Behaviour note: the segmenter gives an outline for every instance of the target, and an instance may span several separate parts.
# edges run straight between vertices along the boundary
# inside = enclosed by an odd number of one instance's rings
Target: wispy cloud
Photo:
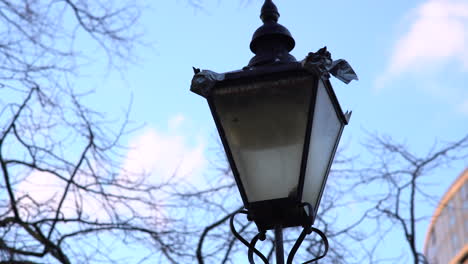
[[[459,111],[464,114],[467,115],[468,115],[468,98],[466,99],[464,99],[466,100],[462,102],[459,106]]]
[[[182,115],[176,115],[167,121],[167,128],[160,130],[153,128],[147,128],[130,140],[129,149],[124,158],[120,178],[125,182],[146,182],[157,185],[166,182],[173,176],[196,179],[196,175],[200,175],[204,170],[207,163],[205,156],[205,142],[198,137],[194,138],[188,136],[185,127],[186,118]],[[50,173],[38,171],[31,171],[17,186],[17,196],[22,197],[19,203],[20,212],[25,219],[47,213],[53,216],[64,191],[66,182]],[[69,193],[64,203],[61,212],[64,216],[71,217],[78,214],[76,210],[77,204],[81,204],[85,214],[91,215],[96,219],[105,220],[110,217],[102,208],[103,201],[98,200],[92,195],[83,196]],[[126,204],[116,203],[113,209],[125,214],[130,206],[141,213],[150,215],[154,218],[162,213],[162,207],[155,210],[137,201],[127,201]],[[106,190],[115,194],[125,191],[127,196],[136,196],[141,194],[113,187]],[[92,180],[88,176],[77,175],[74,180],[84,185]],[[106,164],[100,164],[97,168]],[[41,205],[40,209],[37,204]]]
[[[411,17],[416,17],[409,26],[407,32],[400,37],[395,44],[386,70],[377,80],[377,88],[381,88],[391,79],[397,77],[403,73],[410,72],[424,71],[433,66],[448,62],[457,61],[462,69],[468,70],[468,2],[459,0],[429,0],[411,12]]]
[[[185,117],[181,115],[176,115],[168,121],[168,127],[167,131],[159,131],[153,128],[147,128],[130,142],[130,150],[127,155],[124,165],[124,170],[139,174],[143,173],[148,174],[156,180],[161,180],[176,174],[179,176],[190,177],[190,175],[199,173],[204,169],[206,162],[204,154],[205,144],[202,140],[195,138],[190,138],[182,132]]]
[[[25,177],[17,186],[15,195],[18,201],[19,212],[23,218],[29,221],[38,220],[49,215],[50,218],[55,217],[56,211],[65,191],[66,182],[51,173],[34,170]],[[82,210],[87,215],[92,215],[97,219],[108,219],[108,215],[104,212],[100,206],[101,202],[91,195],[85,196],[81,196],[77,189],[73,187],[67,192],[66,198],[63,202],[60,212],[61,216],[70,217],[79,216],[78,210]],[[74,180],[83,184],[80,178],[86,178],[81,175],[77,175]]]

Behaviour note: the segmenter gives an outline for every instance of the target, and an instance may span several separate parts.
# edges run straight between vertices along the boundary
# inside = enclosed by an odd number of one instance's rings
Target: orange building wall
[[[456,180],[442,198],[432,217],[426,237],[424,249],[424,253],[430,264],[468,264],[468,168]]]

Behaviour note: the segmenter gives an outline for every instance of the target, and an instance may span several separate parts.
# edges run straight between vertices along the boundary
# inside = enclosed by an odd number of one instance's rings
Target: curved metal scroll
[[[232,215],[230,219],[230,225],[231,231],[236,238],[249,248],[248,253],[249,264],[255,264],[254,259],[254,252],[265,264],[269,264],[268,260],[260,251],[255,248],[255,246],[258,240],[265,241],[265,231],[261,232],[254,236],[250,243],[237,232],[234,225],[234,219],[236,215],[240,213],[245,214],[249,213],[245,210],[239,210]],[[304,240],[306,236],[314,232],[319,235],[324,243],[325,249],[322,255],[311,260],[302,263],[306,264],[314,262],[325,257],[328,251],[329,247],[328,239],[323,232],[316,228],[312,227],[312,218],[310,223],[305,225],[303,230],[298,238],[295,243],[288,256],[287,264],[291,264],[297,251]],[[309,212],[313,212],[312,207],[309,203],[303,203],[302,206],[306,206]]]
[[[316,261],[325,257],[327,253],[329,248],[329,244],[327,239],[324,233],[318,229],[316,228],[310,227],[310,229],[304,228],[296,242],[293,247],[289,255],[287,260],[287,264],[292,264],[293,259],[295,254],[303,241],[306,235],[311,234],[309,233],[314,232],[316,233],[321,237],[323,241],[325,246],[325,250],[323,254],[311,260],[302,263],[304,264],[311,263]]]
[[[265,240],[265,232],[261,232],[254,236],[254,237],[251,242],[250,245],[248,253],[248,258],[250,263],[254,263],[253,254],[254,253],[252,249],[255,249],[255,245],[258,240],[262,240],[261,241]]]
[[[328,240],[323,232],[320,230],[311,226],[307,226],[309,227],[305,227],[296,241],[293,247],[290,252],[287,260],[287,264],[292,264],[292,262],[297,251],[303,241],[307,235],[312,233],[313,232],[317,233],[321,238],[323,241],[325,246],[325,250],[323,254],[320,256],[308,261],[302,263],[304,264],[311,263],[320,259],[321,259],[326,256],[327,252],[328,252],[329,246]],[[309,212],[312,212],[312,206],[308,203],[304,203],[301,205],[309,207],[308,208]]]
[[[249,255],[249,260],[250,264],[255,264],[254,260],[253,259],[253,253],[254,253],[259,257],[262,259],[265,264],[269,264],[267,259],[260,251],[255,248],[255,245],[258,240],[258,239],[263,240],[265,235],[264,232],[261,232],[254,237],[250,243],[239,234],[235,229],[234,222],[234,218],[238,213],[247,214],[248,214],[248,212],[244,210],[240,210],[232,215],[230,219],[230,225],[231,231],[236,238],[249,248],[248,257]]]

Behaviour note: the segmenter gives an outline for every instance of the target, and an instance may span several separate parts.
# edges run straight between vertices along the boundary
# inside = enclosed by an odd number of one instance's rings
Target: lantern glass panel
[[[312,77],[296,77],[281,80],[253,82],[229,86],[215,90],[213,100],[217,114],[221,123],[228,144],[249,202],[253,202],[281,198],[296,195],[300,172],[300,168],[309,109],[314,81]]]
[[[320,198],[320,193],[327,177],[327,173],[331,164],[335,151],[335,146],[338,142],[341,131],[344,124],[338,117],[338,114],[328,93],[322,80],[318,80],[317,95],[313,115],[313,119],[307,163],[302,200],[309,203],[316,209]]]

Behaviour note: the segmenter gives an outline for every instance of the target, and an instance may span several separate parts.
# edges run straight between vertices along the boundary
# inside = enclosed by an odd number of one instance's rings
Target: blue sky
[[[289,29],[296,41],[296,46],[292,53],[299,61],[311,51],[327,46],[334,59],[345,58],[353,67],[361,80],[345,85],[335,79],[333,85],[344,110],[354,110],[350,124],[345,130],[342,141],[351,155],[362,154],[361,144],[367,139],[366,131],[390,135],[397,141],[406,143],[414,152],[425,154],[435,141],[454,141],[468,133],[468,0],[360,1],[295,1],[275,0],[281,15],[279,22]],[[142,26],[144,30],[143,41],[151,45],[137,47],[135,62],[120,73],[97,73],[90,69],[91,76],[78,81],[98,90],[93,102],[96,107],[112,116],[118,116],[133,97],[131,119],[137,124],[146,125],[126,140],[137,150],[128,155],[128,166],[143,167],[155,171],[155,177],[164,177],[177,168],[181,174],[196,180],[209,167],[210,149],[216,139],[216,131],[206,103],[202,98],[188,91],[193,74],[192,66],[222,72],[239,69],[246,65],[253,55],[248,48],[252,34],[261,24],[258,14],[263,1],[199,1],[202,8],[195,8],[184,0],[172,1],[153,1],[143,12]],[[432,177],[441,184],[434,190],[439,196],[468,164],[460,162]],[[420,249],[425,235],[425,225],[418,237]],[[428,215],[434,208],[428,208]]]

